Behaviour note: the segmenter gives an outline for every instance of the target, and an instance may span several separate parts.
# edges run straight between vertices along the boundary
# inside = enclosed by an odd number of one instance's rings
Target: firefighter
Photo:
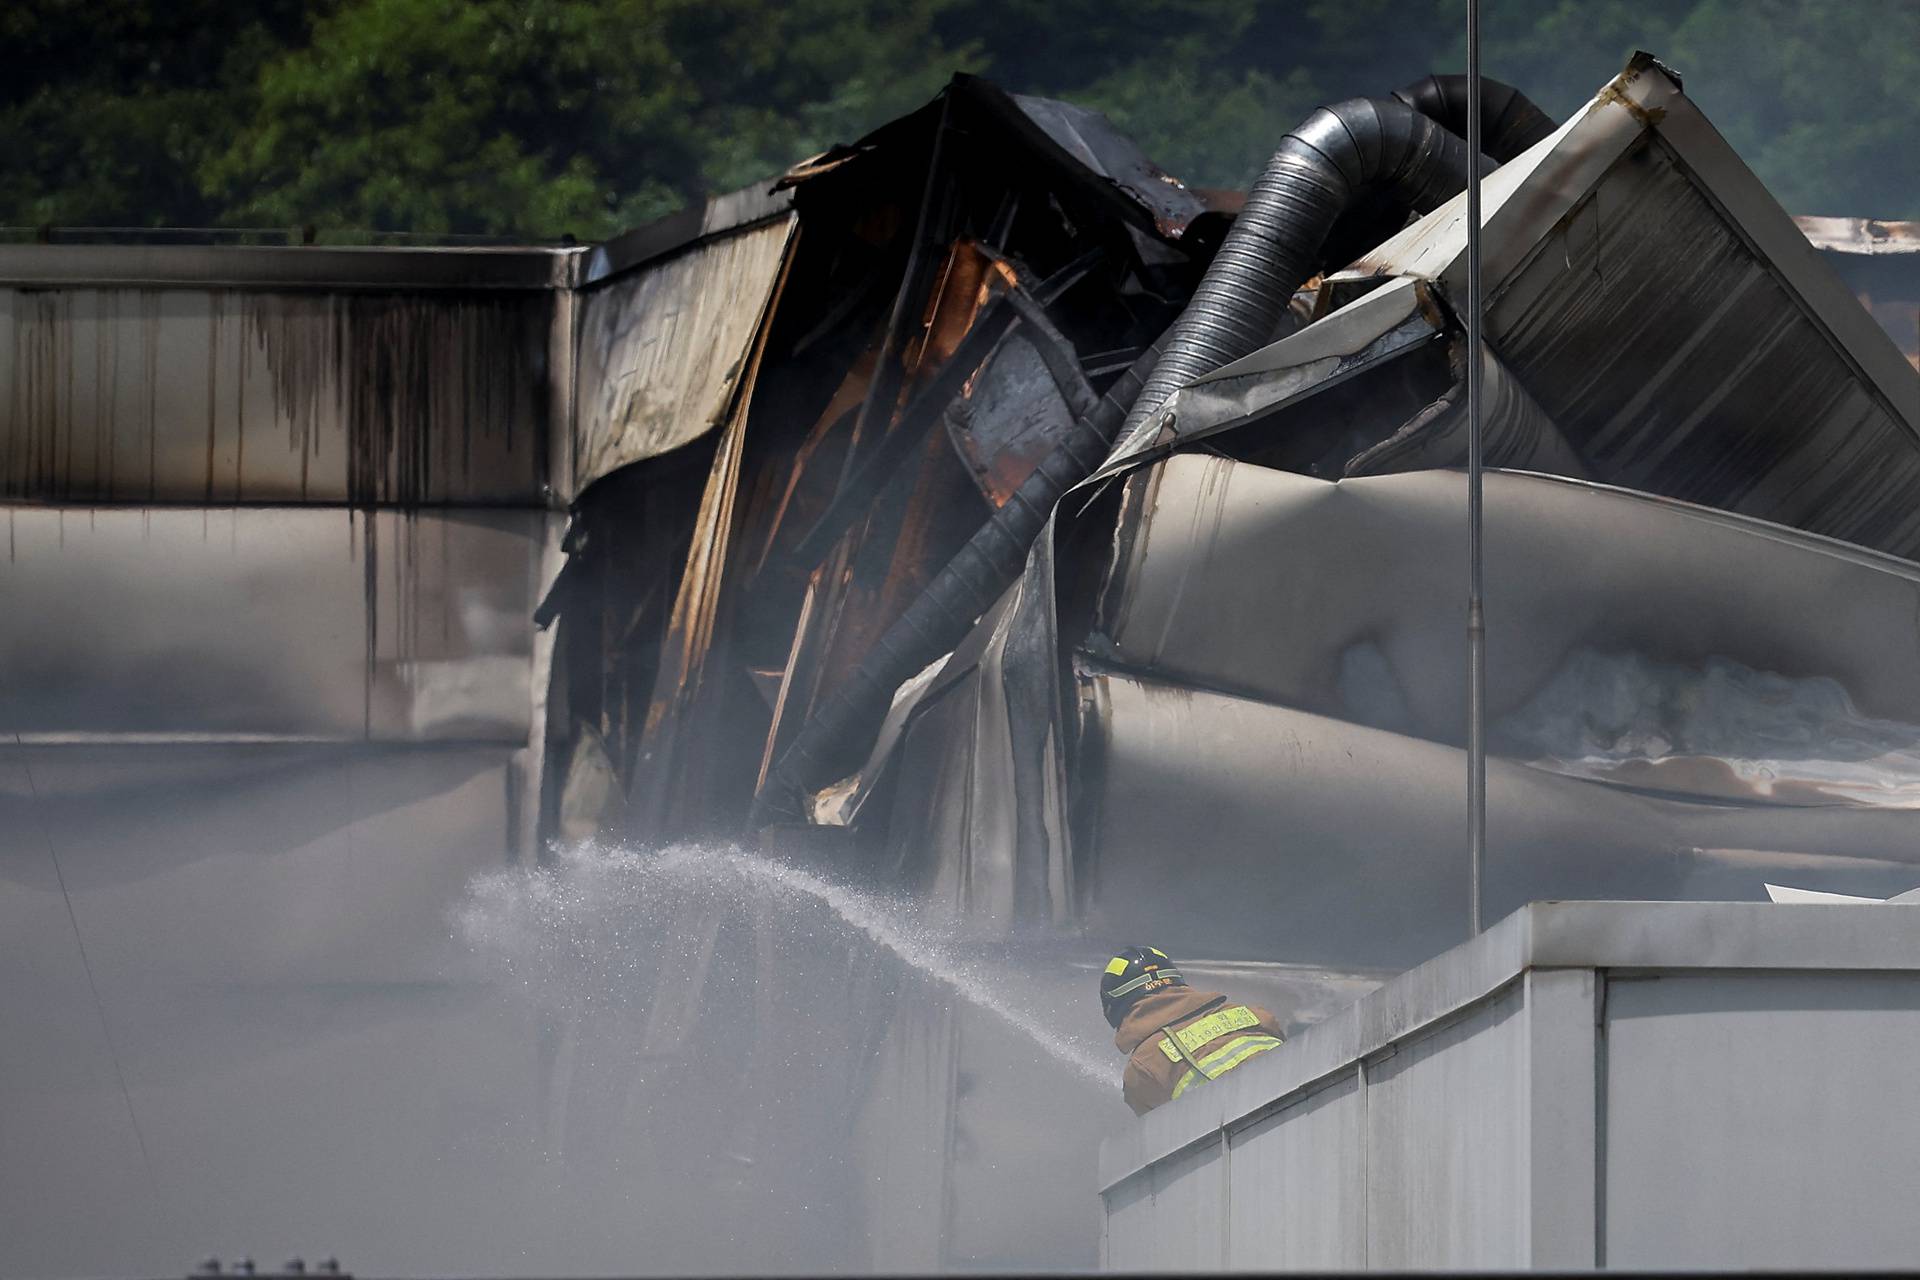
[[[1224,995],[1191,989],[1165,952],[1152,947],[1127,947],[1107,963],[1099,984],[1102,1007],[1109,1024],[1116,1029],[1115,1045],[1130,1057],[1123,1078],[1123,1096],[1137,1115],[1144,1113],[1282,1043],[1282,1032],[1273,1013],[1257,1006],[1232,1002]]]

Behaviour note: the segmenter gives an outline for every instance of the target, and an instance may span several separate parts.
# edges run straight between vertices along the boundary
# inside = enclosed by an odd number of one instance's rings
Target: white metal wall
[[[1388,1056],[1367,1065],[1364,1101],[1366,1158],[1366,1261],[1369,1266],[1408,1269],[1457,1266],[1512,1267],[1524,1265],[1523,1102],[1525,1097],[1524,1010],[1517,985],[1457,1021],[1399,1046]],[[1285,1141],[1285,1133],[1275,1132],[1268,1141]]]
[[[1834,976],[1800,973],[1671,974],[1609,981],[1606,1002],[1605,1263],[1614,1268],[1693,1267],[1780,1269],[1830,1267],[1907,1269],[1920,1254],[1920,1093],[1920,977],[1905,973]]]
[[[1365,1104],[1359,1067],[1328,1086],[1312,1092],[1235,1136],[1232,1153],[1234,1175],[1229,1188],[1231,1232],[1227,1265],[1237,1269],[1353,1269],[1365,1266],[1366,1197]]]
[[[1912,945],[1920,908],[1887,905],[1827,911],[1747,904],[1537,904],[1504,924],[1505,936],[1472,943],[1390,983],[1343,1015],[1305,1031],[1285,1048],[1158,1112],[1115,1147],[1124,1163],[1107,1167],[1105,1266],[1122,1270],[1849,1268],[1901,1268],[1920,1255],[1920,1149],[1912,1122],[1920,1104],[1920,946]],[[1503,968],[1488,959],[1535,948],[1543,910],[1570,921],[1551,961]]]
[[[1109,1194],[1108,1266],[1157,1270],[1482,1267],[1522,1267],[1525,1256],[1524,1201],[1525,1009],[1519,983],[1454,1020],[1435,1026],[1317,1086],[1248,1125],[1174,1155]]]

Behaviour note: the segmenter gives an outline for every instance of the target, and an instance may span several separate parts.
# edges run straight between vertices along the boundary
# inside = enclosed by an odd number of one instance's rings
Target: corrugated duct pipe
[[[1270,342],[1295,291],[1319,269],[1319,250],[1345,208],[1377,192],[1416,212],[1428,212],[1465,188],[1468,174],[1465,141],[1422,112],[1396,99],[1354,99],[1318,109],[1282,140],[1182,315],[1073,427],[1054,451],[887,630],[858,669],[818,707],[781,758],[770,789],[794,793],[815,791],[857,769],[899,685],[954,646],[1020,574],[1029,548],[1061,496],[1100,464],[1113,440],[1156,412],[1176,389]],[[1435,109],[1446,109],[1449,100],[1439,92]]]
[[[1482,152],[1502,165],[1552,133],[1557,126],[1554,121],[1514,87],[1485,77],[1481,78]],[[1468,100],[1466,75],[1428,75],[1396,90],[1392,96],[1455,134],[1465,137]]]

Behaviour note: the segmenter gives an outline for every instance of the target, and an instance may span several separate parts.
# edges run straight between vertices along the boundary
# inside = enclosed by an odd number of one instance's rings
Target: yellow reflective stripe
[[[1128,964],[1127,959],[1116,957],[1109,961],[1105,969],[1105,974],[1117,976],[1125,972]]]
[[[1202,1060],[1205,1079],[1213,1080],[1252,1056],[1279,1047],[1282,1042],[1272,1036],[1239,1037],[1228,1047]],[[1179,1098],[1191,1084],[1201,1077],[1189,1068],[1176,1083],[1171,1095],[1173,1099]]]
[[[1213,1040],[1229,1033],[1258,1025],[1258,1017],[1246,1006],[1237,1006],[1221,1010],[1192,1022],[1175,1033],[1181,1045],[1191,1053]]]
[[[1215,1079],[1248,1058],[1277,1047],[1283,1043],[1282,1039],[1266,1034],[1236,1037],[1226,1045],[1196,1062],[1200,1070],[1187,1069],[1176,1083],[1171,1096],[1177,1098],[1198,1079]],[[1181,1061],[1177,1051],[1163,1038],[1160,1043],[1163,1054],[1176,1063]]]
[[[1278,1047],[1282,1042],[1274,1037],[1262,1035],[1237,1038],[1233,1043],[1201,1061],[1201,1068],[1209,1079],[1214,1079],[1236,1066],[1242,1061],[1258,1053]]]

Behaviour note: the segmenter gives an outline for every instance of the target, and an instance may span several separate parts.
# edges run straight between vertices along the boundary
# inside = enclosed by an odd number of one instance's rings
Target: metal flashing
[[[575,265],[589,252],[583,248],[504,247],[348,247],[320,246],[0,244],[0,283],[29,287],[183,287],[195,289],[461,291],[549,291],[573,286]]]

